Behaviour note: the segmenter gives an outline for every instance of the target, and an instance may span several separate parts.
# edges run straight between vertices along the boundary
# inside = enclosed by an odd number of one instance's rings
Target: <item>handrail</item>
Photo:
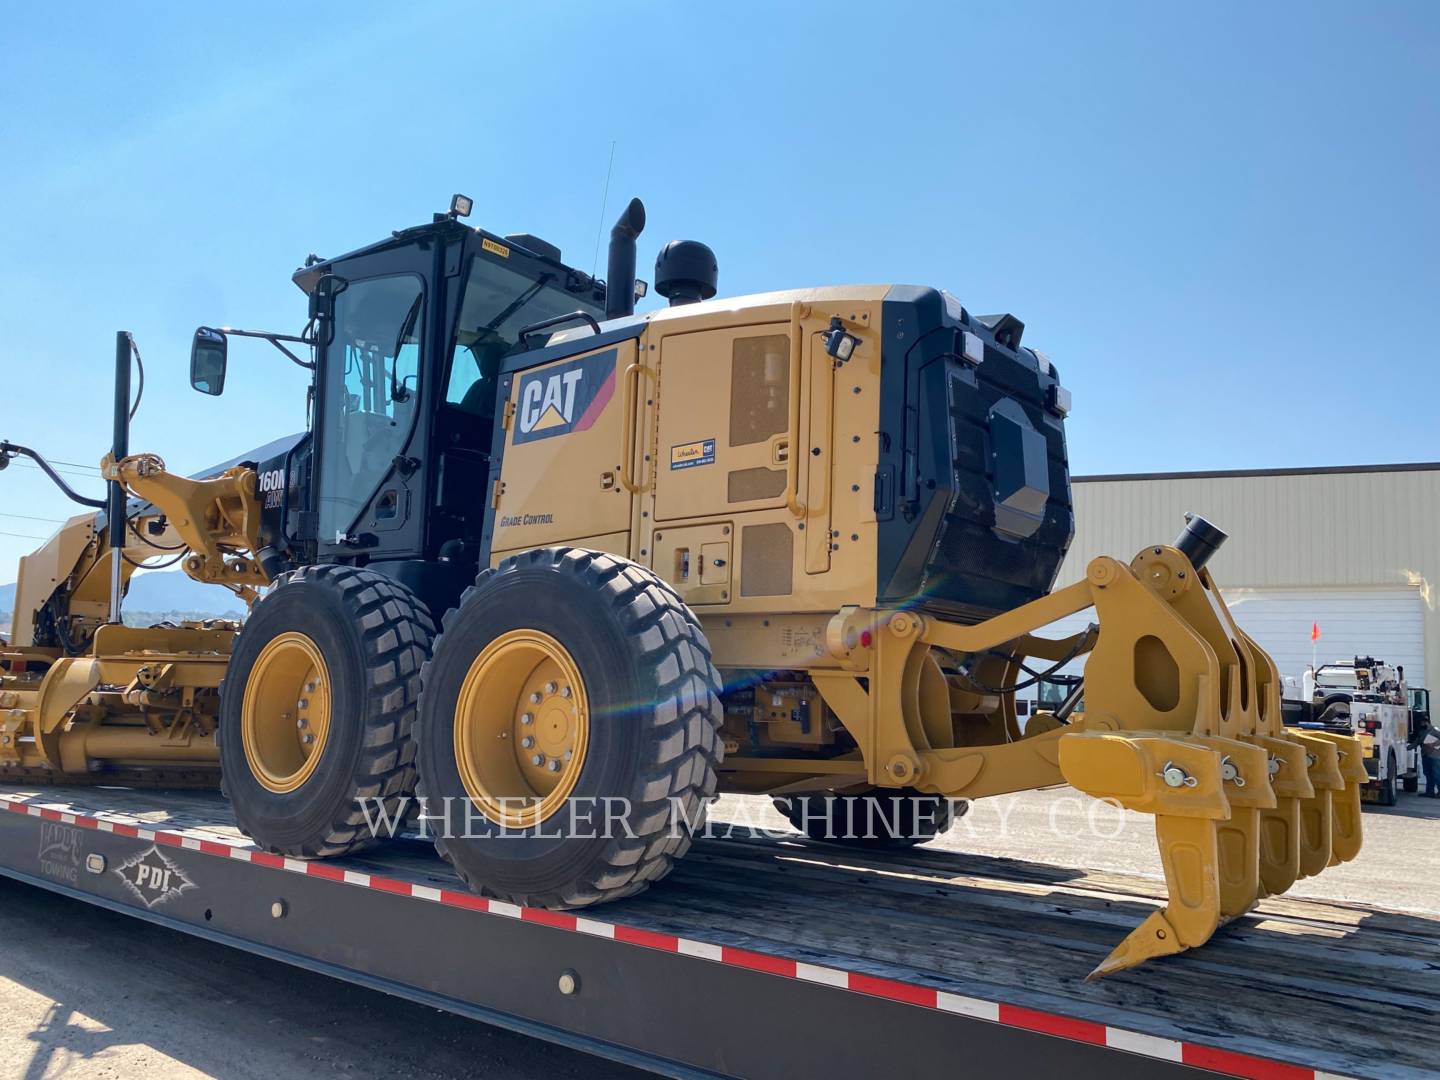
[[[641,362],[635,361],[626,368],[622,376],[625,386],[621,438],[621,459],[619,481],[622,487],[631,494],[637,494],[645,489],[645,484],[636,482],[632,474],[632,464],[636,448],[637,419],[636,415],[637,387],[641,373],[649,375],[649,371]]]
[[[798,301],[791,304],[790,329],[791,358],[790,362],[789,457],[787,469],[786,505],[795,516],[804,517],[807,509],[799,497],[800,419],[801,372],[803,361],[803,338],[801,326],[803,316],[808,313],[808,306]]]
[[[530,324],[522,328],[517,335],[520,343],[524,348],[529,348],[529,336],[542,330],[574,321],[583,321],[587,323],[595,336],[601,333],[599,324],[594,317],[586,312],[578,310],[567,314],[553,317]]]
[[[78,504],[98,509],[107,509],[107,500],[88,498],[75,492],[40,453],[27,447],[0,439],[0,469],[4,469],[12,456],[22,456],[30,458],[59,488],[66,497]]]

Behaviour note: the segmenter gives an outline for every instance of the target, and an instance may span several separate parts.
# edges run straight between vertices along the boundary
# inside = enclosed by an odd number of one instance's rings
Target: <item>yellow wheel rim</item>
[[[471,665],[460,688],[454,719],[454,749],[459,775],[469,797],[487,819],[508,828],[528,828],[546,820],[565,804],[574,789],[585,760],[589,734],[589,708],[584,684],[573,658],[556,639],[540,631],[526,629],[507,632],[489,643]]]
[[[327,743],[331,717],[331,682],[324,658],[315,643],[303,633],[291,632],[277,636],[266,645],[256,660],[245,687],[241,713],[241,735],[244,752],[254,778],[266,789],[278,793],[294,792],[313,775]]]

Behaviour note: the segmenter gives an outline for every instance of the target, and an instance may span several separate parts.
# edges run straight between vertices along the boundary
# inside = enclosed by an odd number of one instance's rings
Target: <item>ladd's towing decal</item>
[[[517,445],[588,429],[594,424],[614,395],[618,350],[612,349],[523,374],[518,387],[516,421],[513,444]]]
[[[686,469],[711,464],[715,462],[716,440],[712,438],[672,446],[670,454],[670,470]]]

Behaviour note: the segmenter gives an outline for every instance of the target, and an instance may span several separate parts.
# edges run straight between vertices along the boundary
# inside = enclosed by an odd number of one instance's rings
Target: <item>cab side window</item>
[[[349,530],[410,438],[419,398],[420,347],[423,331],[423,284],[417,276],[401,275],[353,282],[335,298],[334,335],[327,347],[325,414],[322,419],[325,448],[321,465],[319,517],[320,534],[325,537]]]

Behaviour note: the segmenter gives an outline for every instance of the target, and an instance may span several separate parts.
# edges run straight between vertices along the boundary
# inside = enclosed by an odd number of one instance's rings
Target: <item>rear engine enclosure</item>
[[[1073,535],[1074,522],[1058,375],[1044,356],[1019,344],[1024,325],[1012,316],[973,317],[953,297],[931,288],[895,286],[883,302],[880,449],[875,482],[875,505],[878,523],[877,598],[882,605],[918,606],[966,622],[978,621],[1033,600],[1050,591]]]

